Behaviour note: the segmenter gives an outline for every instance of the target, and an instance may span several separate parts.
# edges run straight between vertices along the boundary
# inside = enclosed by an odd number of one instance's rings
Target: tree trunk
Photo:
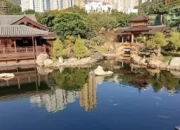
[[[160,23],[162,26],[163,22],[163,16],[164,15],[160,14]]]
[[[157,57],[160,58],[161,56],[161,46],[160,48],[159,46],[158,51]]]

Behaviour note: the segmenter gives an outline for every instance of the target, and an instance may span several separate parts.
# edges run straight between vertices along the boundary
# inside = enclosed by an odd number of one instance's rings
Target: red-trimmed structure
[[[119,32],[118,33],[118,38],[119,38],[121,42],[129,42],[134,43],[134,39],[137,37],[141,35],[145,37],[144,38],[150,35],[152,35],[156,32],[164,32],[166,27],[165,25],[155,26],[149,26],[149,22],[151,19],[147,17],[142,14],[140,14],[135,17],[136,18],[129,19],[130,24],[131,22],[131,27],[129,27],[121,28]]]
[[[57,37],[56,33],[53,32],[49,32],[49,29],[43,25],[37,22],[35,15],[1,15],[0,18],[0,63],[3,62],[13,62],[15,65],[14,60],[17,64],[20,61],[34,60],[38,54],[42,52],[47,53],[51,55],[51,47],[53,42]]]

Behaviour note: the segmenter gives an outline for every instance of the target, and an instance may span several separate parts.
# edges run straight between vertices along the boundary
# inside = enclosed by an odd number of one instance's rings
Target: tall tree
[[[86,38],[87,34],[86,36],[87,32],[86,33],[87,29],[87,22],[85,18],[79,14],[66,12],[61,14],[57,16],[56,16],[53,22],[54,23],[53,30],[53,31],[57,32],[58,35],[63,39],[64,39],[68,36],[78,36],[78,35],[82,37],[82,38]]]

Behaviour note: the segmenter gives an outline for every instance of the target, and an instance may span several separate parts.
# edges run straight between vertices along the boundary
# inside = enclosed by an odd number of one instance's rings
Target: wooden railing
[[[25,57],[29,58],[33,58],[36,54],[36,56],[40,54],[42,51],[43,53],[43,50],[41,46],[37,46],[35,50],[33,47],[23,47],[19,48],[21,47],[13,48],[0,48],[0,60],[11,58],[9,59],[16,59],[27,58]]]

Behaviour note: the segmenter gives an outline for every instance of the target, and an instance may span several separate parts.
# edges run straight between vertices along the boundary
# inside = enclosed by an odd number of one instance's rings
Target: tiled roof
[[[0,25],[0,37],[23,37],[38,36],[44,36],[49,34],[49,32],[47,31],[45,31],[33,28],[23,25]]]
[[[145,21],[149,21],[151,19],[146,16],[142,14],[140,14],[135,17],[130,19],[129,18],[129,22],[134,22]]]
[[[160,32],[164,32],[166,28],[166,25],[160,25],[158,26],[149,26],[147,27],[151,28],[150,33]]]
[[[35,16],[36,15],[0,15],[0,25],[10,25],[15,22],[23,18],[24,17],[26,17],[36,22],[37,22],[37,20]]]
[[[131,27],[125,30],[124,31],[124,32],[128,32],[141,31],[148,31],[152,29],[146,26],[133,26],[135,27]]]

